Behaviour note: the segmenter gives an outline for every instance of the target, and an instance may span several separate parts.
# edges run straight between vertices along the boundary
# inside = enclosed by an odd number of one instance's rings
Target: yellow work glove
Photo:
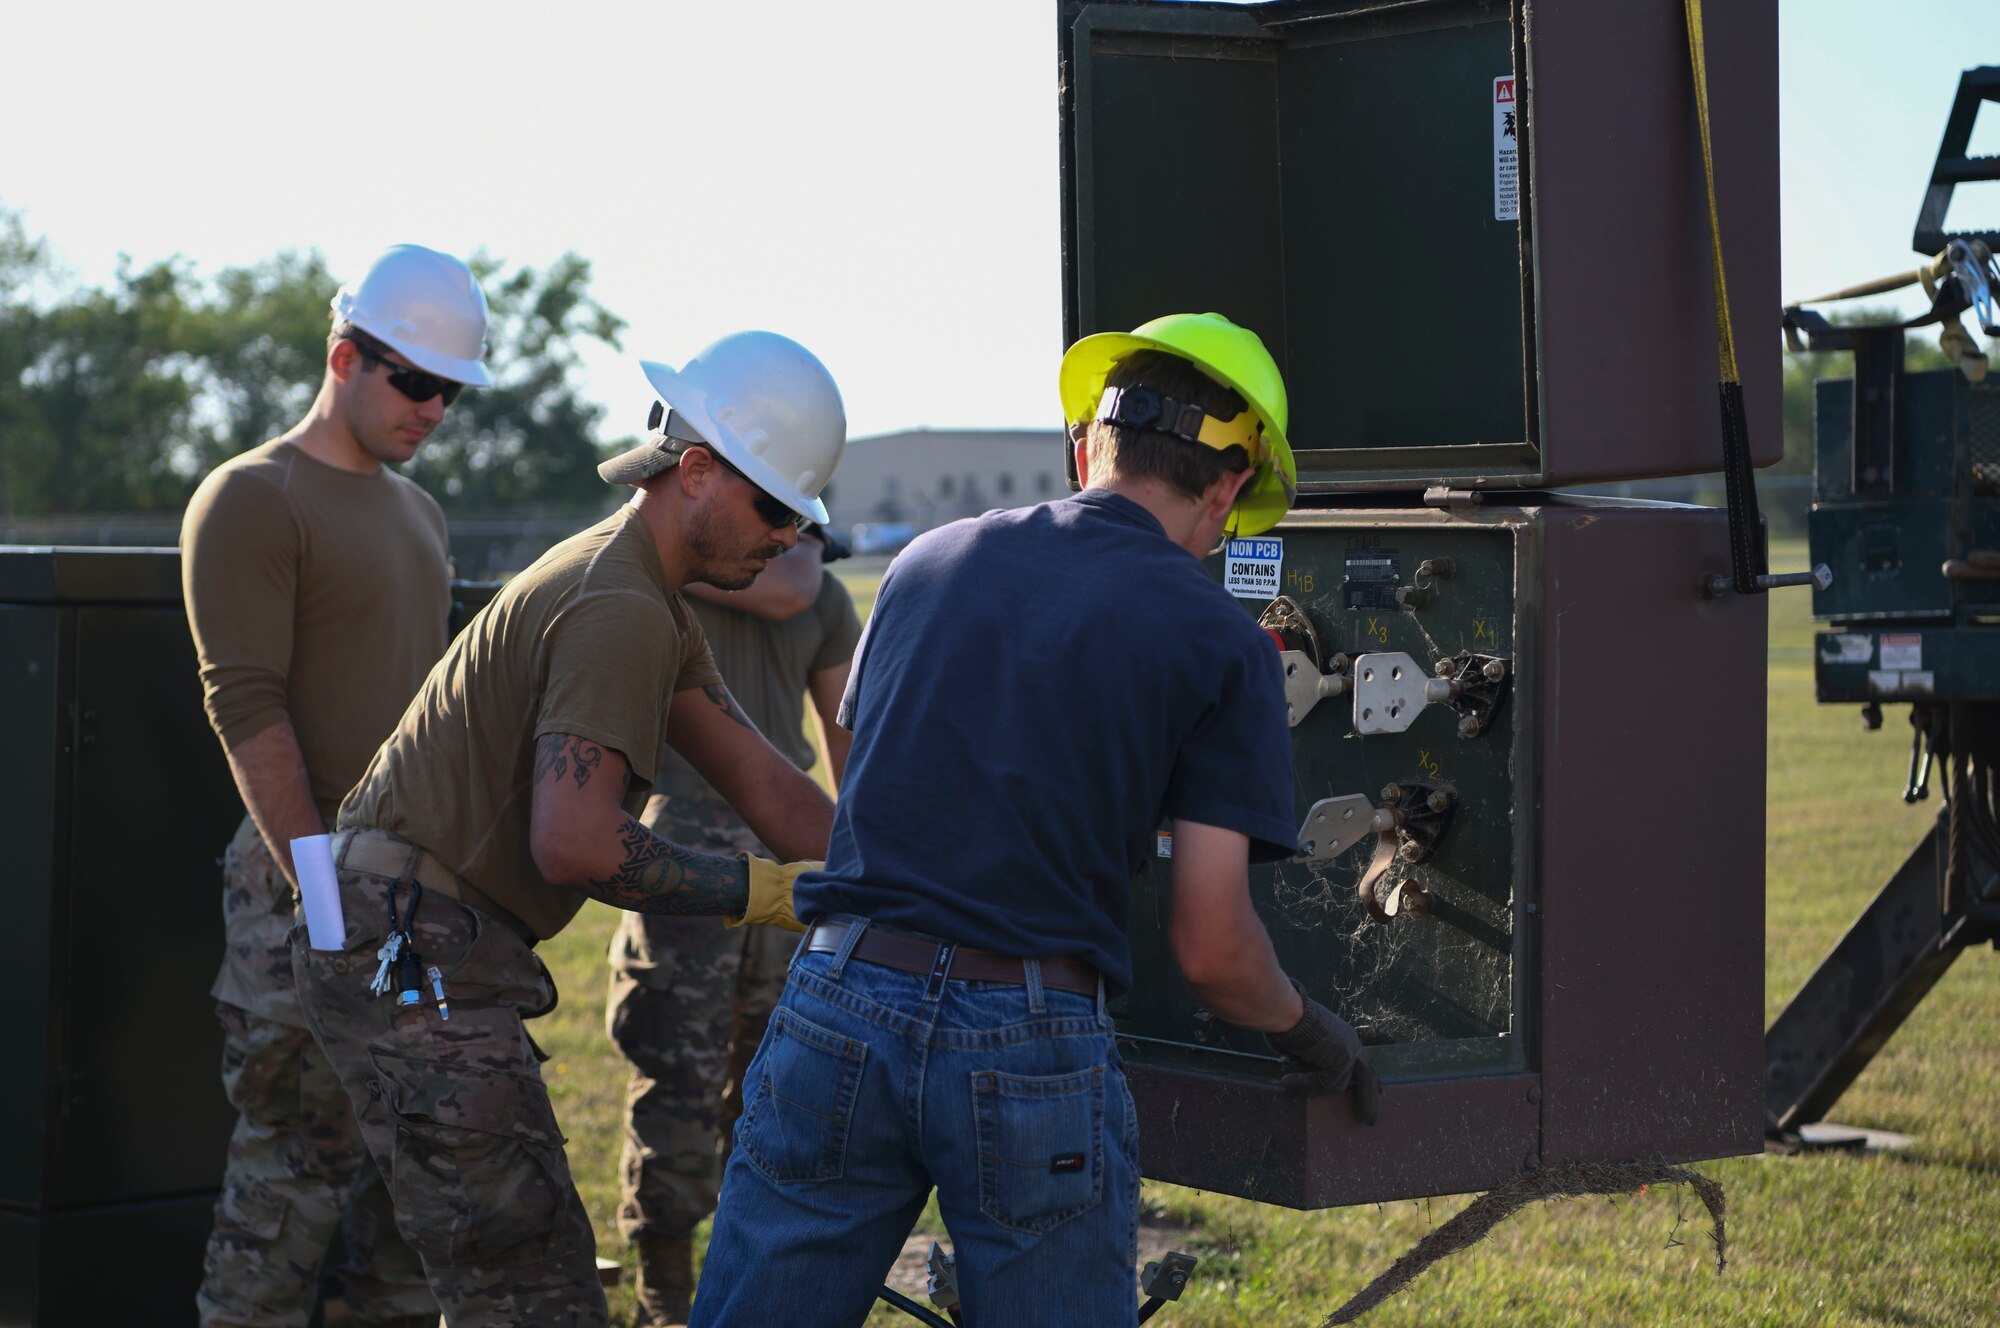
[[[804,861],[781,864],[746,853],[738,853],[748,869],[748,904],[742,917],[725,918],[726,925],[732,927],[750,924],[767,924],[798,933],[806,930],[794,914],[792,898],[793,885],[800,874],[821,869],[824,864],[819,861]]]

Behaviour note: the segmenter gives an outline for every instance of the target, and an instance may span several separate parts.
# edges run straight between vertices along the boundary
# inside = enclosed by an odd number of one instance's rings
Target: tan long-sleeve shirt
[[[329,821],[445,648],[450,595],[448,550],[443,512],[417,484],[387,469],[365,475],[325,465],[289,443],[271,442],[233,458],[208,475],[188,504],[182,536],[184,596],[198,652],[206,711],[226,750],[288,718],[299,739],[314,800]]]

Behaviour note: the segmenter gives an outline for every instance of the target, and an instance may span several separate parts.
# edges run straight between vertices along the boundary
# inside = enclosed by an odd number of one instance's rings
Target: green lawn
[[[1917,1146],[1896,1156],[1747,1157],[1703,1166],[1728,1191],[1731,1269],[1718,1278],[1709,1259],[1706,1216],[1690,1193],[1656,1189],[1642,1197],[1569,1201],[1520,1213],[1477,1248],[1446,1261],[1363,1321],[1381,1325],[1831,1324],[1970,1325],[1997,1321],[1993,1240],[2000,1220],[2000,963],[1984,949],[1963,957],[1841,1102],[1836,1118],[1916,1135]],[[1908,753],[1906,707],[1891,707],[1881,732],[1863,732],[1854,706],[1820,707],[1812,699],[1808,594],[1798,589],[1771,596],[1766,1017],[1775,1013],[1922,834],[1937,803],[1908,808],[1899,800]],[[1189,1294],[1155,1321],[1184,1328],[1313,1323],[1466,1201],[1447,1199],[1305,1214],[1149,1183],[1148,1210],[1192,1226],[1178,1243],[1202,1258]],[[613,1227],[623,1065],[603,1034],[604,953],[615,916],[595,903],[542,951],[567,998],[534,1032],[554,1056],[546,1068],[578,1181],[595,1220],[602,1253],[631,1262]],[[848,574],[863,613],[872,604],[879,568]],[[1778,568],[1803,566],[1802,544],[1774,549]],[[612,1291],[614,1323],[630,1319],[630,1290]],[[878,1310],[879,1324],[911,1322]]]

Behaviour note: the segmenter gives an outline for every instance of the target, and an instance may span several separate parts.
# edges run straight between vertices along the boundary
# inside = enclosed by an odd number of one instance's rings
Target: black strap
[[[1719,392],[1723,441],[1723,462],[1734,587],[1739,594],[1759,594],[1766,588],[1759,581],[1768,572],[1741,388],[1737,367],[1719,227],[1708,103],[1701,0],[1684,0],[1706,186],[1714,279],[1720,380]]]
[[[1758,579],[1768,571],[1762,538],[1762,520],[1755,486],[1741,384],[1726,380],[1719,385],[1724,448],[1724,473],[1734,589],[1741,594],[1758,594],[1764,590]]]

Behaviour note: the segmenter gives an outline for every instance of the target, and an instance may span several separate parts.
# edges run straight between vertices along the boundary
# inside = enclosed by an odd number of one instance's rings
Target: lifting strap
[[[1719,226],[1707,88],[1701,0],[1684,0],[1707,198],[1714,278],[1720,379],[1719,390],[1724,450],[1723,461],[1734,589],[1741,594],[1759,594],[1766,588],[1758,580],[1767,572],[1742,393],[1731,320]]]

